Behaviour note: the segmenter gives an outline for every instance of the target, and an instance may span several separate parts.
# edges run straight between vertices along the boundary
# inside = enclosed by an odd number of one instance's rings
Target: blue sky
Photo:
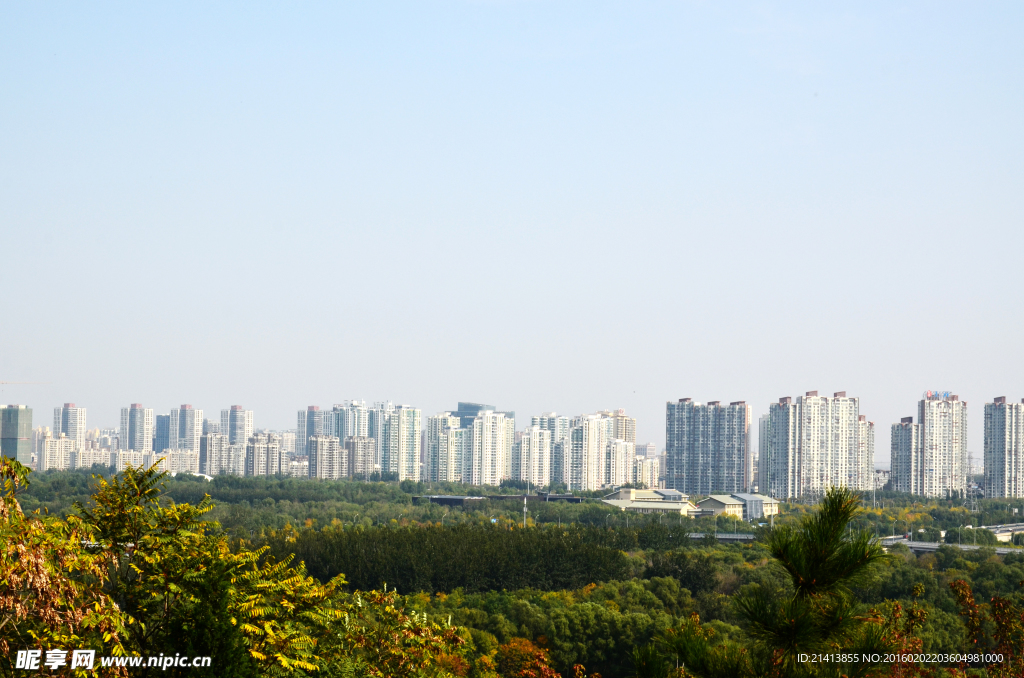
[[[1021,266],[1024,189],[1024,9],[1018,3],[698,3],[531,2],[211,3],[7,3],[0,13],[0,380],[50,382],[39,386],[6,385],[0,400],[32,405],[39,425],[64,400],[88,407],[91,426],[116,426],[118,408],[133,401],[165,411],[186,401],[211,412],[236,403],[254,409],[257,427],[293,427],[295,409],[356,398],[412,403],[430,414],[470,399],[516,410],[521,419],[548,409],[570,414],[621,407],[638,417],[639,438],[664,444],[664,401],[679,398],[750,402],[756,419],[779,396],[847,390],[876,424],[876,459],[888,463],[889,425],[912,413],[924,389],[951,390],[970,402],[970,444],[980,462],[984,403],[999,395],[1023,398]]]

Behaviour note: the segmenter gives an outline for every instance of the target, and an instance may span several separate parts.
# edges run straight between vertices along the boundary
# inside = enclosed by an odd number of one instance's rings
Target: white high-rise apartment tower
[[[339,442],[336,436],[317,435],[308,437],[306,444],[308,460],[308,472],[310,478],[331,479],[337,479],[345,477],[345,472],[343,456]]]
[[[501,481],[511,476],[511,448],[514,443],[514,420],[506,418],[505,413],[491,410],[484,410],[477,413],[472,422],[470,448],[463,458],[463,482],[479,485],[499,485]]]
[[[908,417],[893,428],[891,479],[894,487],[923,496],[942,497],[964,496],[967,485],[967,403],[951,392],[927,391],[918,406],[918,422],[915,426]]]
[[[200,436],[199,473],[213,476],[232,473],[232,467],[230,450],[227,435],[219,433],[210,433]]]
[[[376,448],[375,441],[371,438],[364,436],[350,436],[345,439],[343,452],[346,456],[347,460],[348,477],[364,480],[370,480],[372,474],[375,470],[373,463]]]
[[[245,476],[264,476],[283,475],[282,459],[280,438],[277,434],[269,433],[260,433],[249,437],[246,447]]]
[[[221,418],[220,433],[228,435],[229,444],[245,446],[254,432],[253,423],[253,412],[238,405],[233,405],[227,410],[221,410]]]
[[[547,486],[550,482],[551,440],[551,432],[538,426],[531,426],[524,431],[513,446],[511,469],[512,478],[518,480],[529,483],[536,487]]]
[[[154,428],[154,411],[143,407],[140,403],[134,403],[128,408],[122,408],[121,413],[120,446],[122,450],[147,453],[152,451]]]
[[[190,404],[182,404],[178,410],[171,410],[169,422],[168,449],[199,452],[203,421],[203,411],[194,409]]]
[[[333,425],[333,412],[323,411],[317,406],[308,406],[306,410],[298,410],[295,445],[295,454],[300,456],[306,454],[306,440],[310,437],[316,435],[332,435]]]
[[[568,459],[563,461],[567,467],[567,484],[570,491],[584,490],[589,491],[600,489],[604,485],[605,477],[605,455],[607,443],[607,426],[599,414],[574,417],[566,449]]]
[[[383,443],[380,447],[381,451],[381,470],[399,481],[409,479],[415,481],[420,481],[420,452],[421,410],[407,405],[398,405],[381,416]]]
[[[426,451],[427,457],[426,478],[431,482],[462,482],[463,454],[465,430],[460,428],[460,419],[448,411],[427,418],[426,431]]]
[[[337,436],[342,443],[349,437],[367,437],[369,433],[369,412],[365,402],[352,400],[335,405],[331,413],[333,426],[331,434]]]
[[[84,449],[86,436],[86,409],[77,407],[74,403],[64,403],[63,407],[54,408],[54,418],[53,437],[59,437],[62,433],[71,440],[75,451]]]
[[[374,465],[376,470],[386,474],[390,471],[383,466],[383,454],[387,436],[387,423],[396,406],[390,401],[374,403],[368,410],[368,436],[374,439],[376,446],[374,458]]]
[[[733,402],[726,406],[715,400],[704,405],[687,398],[683,398],[676,402],[668,402],[666,414],[666,488],[675,489],[687,494],[702,494],[746,492],[750,485],[750,407],[743,401]]]
[[[616,438],[607,441],[605,448],[604,477],[604,486],[609,487],[621,486],[633,482],[634,471],[633,467],[636,456],[635,451],[635,443]]]
[[[779,499],[822,496],[831,486],[845,486],[858,490],[871,489],[873,470],[866,453],[873,448],[873,425],[860,419],[858,398],[846,396],[846,392],[836,392],[832,398],[817,395],[817,391],[810,391],[794,401],[788,397],[770,405],[767,458],[759,461],[765,485],[758,490]],[[870,438],[861,442],[861,436]]]
[[[984,467],[986,498],[1015,498],[1024,497],[1024,400],[1020,403],[1008,403],[1005,397],[996,397],[993,402],[985,404],[984,455]]]

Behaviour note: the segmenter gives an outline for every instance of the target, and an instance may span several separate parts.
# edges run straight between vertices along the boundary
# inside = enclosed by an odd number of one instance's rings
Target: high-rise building
[[[273,433],[259,433],[250,437],[246,445],[246,465],[245,476],[271,476],[284,474],[286,470],[282,465],[282,459],[280,437]]]
[[[632,483],[635,485],[642,485],[649,489],[653,489],[658,488],[660,475],[659,470],[659,460],[656,455],[644,456],[636,456],[633,465],[633,472]]]
[[[635,445],[636,455],[639,457],[644,457],[655,458],[658,456],[657,451],[657,446],[653,443],[639,443]]]
[[[635,455],[636,419],[628,416],[620,409],[579,416],[569,419],[550,413],[532,418],[532,424],[552,432],[551,473],[550,479],[552,484],[563,484],[570,490],[595,490],[605,486],[626,484],[632,480],[632,465]],[[558,434],[563,436],[559,441]]]
[[[203,411],[195,409],[189,404],[182,404],[178,410],[172,410],[169,417],[168,448],[178,450],[199,452],[200,437],[203,433]],[[251,425],[251,412],[250,414],[250,427]]]
[[[234,445],[241,445],[243,450],[248,440],[253,434],[253,411],[244,409],[239,405],[233,405],[229,410],[221,410],[220,432],[228,436],[229,444]]]
[[[632,417],[627,416],[624,409],[617,409],[619,410],[603,411],[598,413],[603,419],[608,420],[605,424],[606,428],[606,434],[609,440],[621,440],[635,444],[636,440],[636,419]]]
[[[85,447],[86,433],[86,409],[77,407],[74,403],[64,403],[63,407],[54,408],[54,425],[53,430],[55,437],[62,433],[72,440],[75,450],[80,450]]]
[[[512,479],[527,482],[536,487],[541,487],[549,485],[551,481],[551,432],[538,426],[531,426],[522,432],[518,440],[514,443],[512,452],[511,475]]]
[[[171,436],[170,432],[171,424],[171,415],[155,415],[155,428],[153,450],[157,452],[161,452],[171,448]]]
[[[1024,497],[1024,400],[1020,403],[1008,403],[1005,397],[996,397],[993,402],[985,404],[984,457],[985,493],[987,498],[1015,498]]]
[[[507,420],[515,420],[515,413],[512,411],[498,411],[495,406],[477,403],[459,402],[457,411],[450,413],[460,419],[460,428],[471,428],[472,422],[481,412],[488,411],[498,412],[504,415]]]
[[[767,487],[767,483],[766,478],[763,473],[767,471],[767,465],[762,466],[762,461],[768,459],[768,447],[770,435],[770,415],[764,414],[759,418],[758,425],[758,439],[757,454],[751,465],[753,483],[757,488],[758,493]]]
[[[74,468],[75,441],[61,432],[58,436],[45,438],[42,445],[42,454],[37,463],[37,469],[41,471],[54,470],[66,470]]]
[[[200,441],[199,466],[199,472],[211,476],[231,473],[232,466],[230,452],[230,446],[226,435],[218,433],[209,433],[201,436]]]
[[[666,488],[675,489],[687,494],[702,494],[747,492],[750,487],[750,407],[742,400],[723,405],[717,400],[703,405],[688,398],[683,398],[676,402],[667,402],[666,429]]]
[[[550,432],[551,436],[552,445],[568,438],[570,427],[570,418],[566,416],[559,416],[554,411],[531,417],[531,426],[537,426]]]
[[[770,406],[767,458],[759,460],[761,475],[766,485],[758,490],[778,499],[821,496],[832,486],[846,486],[856,490],[870,490],[874,471],[866,458],[866,450],[873,450],[873,440],[861,442],[861,436],[873,436],[873,425],[860,421],[859,398],[845,396],[846,392],[836,392],[832,398],[817,395],[817,391],[810,391],[798,399],[784,398]]]
[[[380,447],[382,472],[399,481],[408,479],[416,481],[420,480],[420,453],[421,411],[408,405],[397,405],[382,417],[382,433],[384,440]]]
[[[469,421],[470,426],[465,429],[470,432],[468,449],[463,452],[462,482],[478,485],[499,485],[501,481],[511,476],[511,449],[515,439],[514,420],[506,417],[506,413],[489,410],[481,410]]]
[[[912,425],[912,418],[904,418],[900,425],[893,425],[891,481],[894,488],[925,496],[946,497],[963,496],[966,491],[968,470],[967,445],[967,403],[949,392],[927,391],[918,405],[918,424]]]
[[[967,486],[968,465],[967,442],[967,404],[955,395],[947,393],[927,392],[924,399],[919,402],[919,421],[921,425],[922,463],[923,484],[922,493],[927,496],[964,496]]]
[[[308,455],[308,472],[310,478],[329,479],[337,479],[345,477],[344,463],[338,438],[334,436],[314,435],[307,438],[306,444]]]
[[[147,453],[152,451],[154,435],[154,413],[152,409],[148,409],[137,403],[133,403],[129,408],[121,408],[120,448],[124,450]]]
[[[294,430],[285,430],[280,432],[282,457],[285,459],[290,459],[291,457],[296,455],[295,449],[296,441],[296,434]]]
[[[636,457],[634,443],[617,438],[610,440],[606,443],[604,478],[604,487],[615,487],[628,484],[633,482],[633,467]]]
[[[893,491],[922,495],[921,456],[921,439],[920,424],[913,424],[913,417],[903,417],[900,423],[891,425],[891,456],[890,477]]]
[[[859,415],[858,430],[858,455],[854,465],[851,469],[851,476],[850,485],[862,490],[871,488],[874,480],[874,423],[866,420],[866,415]]]
[[[572,421],[568,442],[567,459],[563,459],[567,466],[567,484],[570,491],[590,491],[599,489],[604,485],[605,477],[604,468],[607,439],[607,427],[599,414],[576,416]]]
[[[461,420],[448,411],[427,418],[426,427],[426,479],[431,482],[461,482],[463,462],[463,445],[465,429],[461,428]]]
[[[0,454],[16,460],[28,468],[32,462],[32,409],[22,405],[15,405],[11,404],[0,408]]]
[[[366,436],[348,436],[344,442],[344,450],[347,460],[348,477],[361,480],[370,480],[375,469],[373,462],[376,449],[375,440]]]
[[[340,404],[335,404],[330,414],[332,420],[331,434],[339,438],[342,442],[349,437],[369,437],[369,411],[365,401],[350,400]]]
[[[383,465],[383,452],[386,442],[386,423],[394,410],[395,406],[391,401],[374,403],[368,410],[368,436],[374,439],[376,446],[374,462],[376,469],[382,473],[389,473]]]
[[[295,446],[297,455],[306,455],[306,441],[310,436],[319,435],[332,435],[333,424],[331,412],[321,411],[319,407],[310,405],[304,410],[299,410],[297,414],[297,422]]]

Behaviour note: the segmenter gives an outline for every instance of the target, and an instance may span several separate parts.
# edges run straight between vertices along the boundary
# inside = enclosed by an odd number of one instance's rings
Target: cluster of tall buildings
[[[874,425],[860,414],[859,399],[840,391],[829,397],[810,391],[798,398],[785,397],[770,405],[768,413],[759,419],[757,453],[752,446],[751,409],[743,400],[725,404],[715,401],[704,404],[685,398],[667,404],[665,486],[688,494],[741,493],[757,491],[779,499],[816,496],[824,493],[832,485],[842,485],[858,490],[871,489],[874,479]]]
[[[517,431],[515,413],[484,404],[460,402],[457,409],[423,419],[419,408],[387,402],[372,403],[350,400],[325,410],[313,405],[299,411],[294,431],[254,431],[252,411],[237,405],[221,411],[218,421],[205,418],[203,411],[186,404],[164,415],[136,403],[122,409],[119,429],[87,429],[85,409],[68,402],[54,411],[54,428],[31,429],[31,410],[20,405],[3,409],[5,419],[18,420],[3,431],[18,429],[25,440],[3,445],[38,470],[88,468],[100,463],[121,471],[127,466],[158,466],[164,470],[207,474],[276,475],[329,479],[340,478],[448,481],[491,486],[513,479],[541,488],[558,482],[573,490],[591,490],[637,482],[653,488],[660,482],[660,464],[654,444],[636,445],[636,420],[619,410],[569,417],[550,413],[534,416],[526,430]]]
[[[666,445],[660,457],[656,445],[636,443],[636,420],[617,409],[570,417],[551,412],[531,417],[529,425],[517,431],[515,413],[484,404],[460,402],[456,409],[423,418],[420,408],[386,402],[346,401],[325,410],[313,405],[298,411],[295,430],[254,430],[253,412],[235,404],[212,420],[187,403],[163,415],[136,403],[122,409],[118,429],[87,429],[85,409],[68,402],[54,409],[53,427],[32,428],[32,410],[22,405],[0,406],[0,452],[40,470],[80,468],[101,464],[117,469],[158,464],[165,470],[208,474],[279,475],[327,479],[345,478],[443,481],[492,486],[511,479],[537,487],[559,484],[571,490],[594,490],[631,484],[673,489],[692,496],[757,492],[779,499],[818,497],[833,485],[865,491],[879,486],[874,463],[874,424],[860,412],[860,399],[838,391],[830,397],[810,391],[801,396],[779,398],[758,421],[756,447],[750,406],[744,401],[698,403],[687,397],[666,404]],[[916,415],[891,426],[889,486],[895,490],[929,497],[958,497],[967,492],[970,456],[967,450],[967,403],[950,392],[927,391],[919,402]],[[1024,405],[999,397],[984,406],[984,495],[991,497],[1024,497]]]
[[[780,499],[820,497],[830,486],[844,486],[861,491],[878,487],[874,463],[874,424],[860,413],[860,399],[837,391],[831,398],[810,390],[804,396],[780,398],[758,422],[758,449],[752,447],[750,408],[743,402],[701,404],[686,398],[667,403],[664,486],[690,494],[730,493],[756,491]],[[967,403],[951,392],[927,391],[918,404],[917,424],[910,416],[891,426],[891,489],[931,497],[964,497],[970,472],[967,445]],[[1009,403],[1001,396],[985,406],[984,467],[984,494],[989,497],[1024,497],[1024,403]]]

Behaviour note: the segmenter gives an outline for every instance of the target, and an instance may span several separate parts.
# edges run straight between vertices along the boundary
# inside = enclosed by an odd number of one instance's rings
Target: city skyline
[[[442,408],[432,413],[428,410],[415,404],[398,404],[391,400],[373,401],[347,399],[322,407],[312,405],[299,409],[299,422],[303,422],[303,415],[317,413],[323,421],[316,430],[310,429],[310,433],[334,435],[344,430],[346,419],[349,427],[355,426],[354,435],[363,435],[373,432],[373,406],[388,406],[396,408],[415,408],[421,417],[420,428],[425,436],[430,418],[447,413],[471,418],[474,413]],[[166,411],[134,402],[130,407],[120,407],[119,424],[96,423],[91,413],[83,431],[79,422],[72,425],[81,436],[86,431],[101,429],[118,429],[127,423],[129,431],[135,430],[132,426],[134,409],[138,408],[141,422],[147,422],[150,438],[154,444],[161,439],[161,418],[180,422],[181,440],[176,449],[192,449],[198,452],[198,438],[191,427],[185,434],[186,419],[184,413],[189,412],[195,422],[189,426],[201,425],[204,421],[202,408],[195,408],[190,404],[184,404]],[[932,400],[943,400],[943,396],[962,401],[966,408],[968,400],[948,391],[936,391],[928,390],[919,394],[917,403],[903,410],[915,412],[912,417],[900,417],[892,422],[878,422],[863,414],[859,416],[861,426],[871,426],[872,468],[891,470],[894,449],[892,443],[901,423],[921,421],[920,410],[925,402]],[[293,418],[291,426],[284,425],[278,426],[267,425],[253,409],[239,405],[233,405],[228,408],[205,410],[211,414],[204,418],[222,427],[233,420],[232,416],[237,411],[246,430],[239,430],[240,439],[246,439],[255,431],[269,431],[274,432],[293,431],[297,437],[295,444],[296,454],[302,454],[302,437]],[[750,409],[747,435],[749,439],[745,444],[747,451],[747,463],[753,463],[764,451],[761,419],[767,419],[773,405],[778,405],[787,396],[761,410],[744,401],[735,401],[730,405],[739,405]],[[66,402],[53,408],[54,420],[41,421],[33,416],[33,429],[50,428],[55,435],[68,432],[55,427],[59,416],[67,420],[69,410],[77,417],[85,417],[84,412],[93,410],[80,404]],[[639,449],[641,443],[655,446],[659,455],[667,451],[665,433],[666,421],[663,403],[661,430],[648,438],[638,437],[636,431],[632,432],[633,440]],[[967,428],[968,432],[982,429],[979,435],[984,435],[984,416],[990,403],[1007,402],[1007,396],[993,396],[982,401],[975,409],[975,417],[982,422]],[[984,442],[977,450],[967,447],[962,463],[966,465],[970,462],[978,469],[984,468],[985,448]],[[545,414],[522,415],[515,420],[515,431],[519,433],[530,430],[531,418],[534,423]],[[495,409],[490,405],[481,405],[459,400],[460,407],[464,405],[478,408]],[[889,439],[882,433],[882,438],[875,442],[876,430],[890,429]],[[746,470],[748,484],[757,477],[751,467]],[[357,411],[354,425],[351,410],[353,406],[364,408],[361,416]],[[9,403],[27,406],[35,412],[41,411],[30,404],[22,403]],[[500,413],[515,417],[515,410],[499,411]],[[575,416],[586,416],[578,413],[561,416],[567,420]],[[637,431],[651,430],[652,426],[641,428],[639,424],[635,424]],[[813,394],[817,395],[817,391],[808,391],[796,397]],[[718,406],[720,401],[708,401],[709,406]],[[600,407],[590,411],[607,411],[607,407]],[[511,459],[512,447],[510,442],[507,454]],[[553,454],[555,441],[552,437],[550,443]],[[378,458],[383,455],[378,441]],[[694,400],[690,398],[680,398],[679,402]],[[367,418],[370,422],[360,421],[360,417]],[[845,391],[834,394],[846,396]],[[863,402],[859,396],[852,400]],[[9,404],[0,402],[0,408]],[[213,414],[219,411],[219,420]],[[635,417],[630,417],[634,422],[639,420]],[[675,403],[668,401],[670,407]],[[171,436],[170,440],[179,440]]]
[[[4,258],[0,270],[0,381],[41,384],[0,384],[0,402],[29,404],[41,413],[68,401],[89,407],[94,421],[115,426],[121,407],[136,401],[165,414],[187,402],[209,414],[241,402],[266,428],[292,429],[297,408],[352,399],[416,404],[427,416],[463,400],[500,403],[517,413],[586,412],[621,406],[638,418],[638,438],[664,444],[664,402],[682,399],[749,403],[756,417],[781,397],[847,391],[861,398],[861,413],[885,430],[906,415],[925,389],[951,390],[970,403],[1024,396],[1024,361],[1011,360],[1024,318],[1014,291],[1024,237],[1024,127],[1020,123],[1023,6],[902,3],[854,5],[654,2],[645,3],[331,3],[200,10],[191,5],[89,6],[10,5],[0,23],[0,76],[6,95],[0,114],[0,218]],[[968,430],[968,450],[982,459],[981,424]],[[887,445],[880,432],[875,462],[884,463]]]

